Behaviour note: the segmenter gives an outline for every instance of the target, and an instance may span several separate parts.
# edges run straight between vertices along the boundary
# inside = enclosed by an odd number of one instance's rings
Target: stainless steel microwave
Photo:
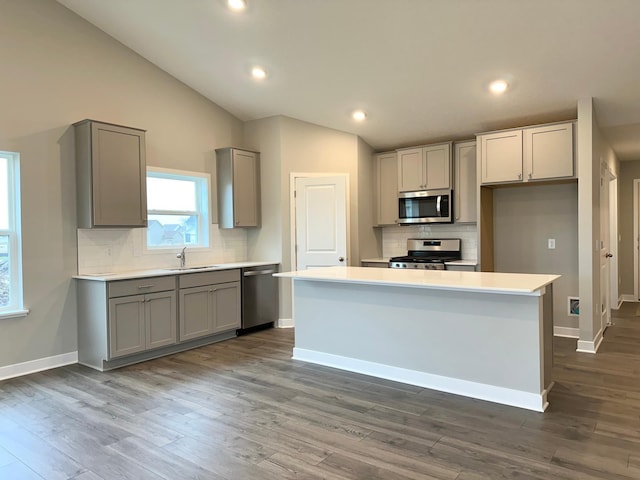
[[[452,223],[452,199],[453,197],[451,188],[442,190],[419,191],[409,192],[400,192],[398,201],[399,207],[399,212],[398,223],[404,224],[445,223]]]

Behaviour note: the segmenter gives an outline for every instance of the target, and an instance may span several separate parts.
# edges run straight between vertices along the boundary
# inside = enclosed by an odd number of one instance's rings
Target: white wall
[[[618,178],[620,170],[619,162],[598,126],[592,98],[578,100],[578,120],[577,127],[578,149],[577,161],[579,185],[578,196],[578,205],[579,273],[580,311],[578,350],[595,352],[602,338],[600,314],[601,308],[600,300],[601,296],[599,267],[600,255],[598,243],[600,239],[600,188],[601,164],[606,164],[611,172]]]
[[[213,164],[215,148],[242,144],[243,125],[239,120],[173,78],[54,1],[48,0],[0,1],[0,58],[2,66],[2,87],[0,91],[0,150],[16,151],[21,153],[24,290],[25,306],[32,311],[26,318],[0,320],[0,367],[75,351],[77,347],[75,285],[70,277],[77,272],[76,246],[74,142],[71,123],[88,118],[146,129],[147,160],[150,165],[196,171],[209,171]]]

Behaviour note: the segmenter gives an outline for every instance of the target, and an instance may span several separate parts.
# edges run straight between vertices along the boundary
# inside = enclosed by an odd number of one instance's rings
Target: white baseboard
[[[277,322],[276,323],[276,328],[292,328],[294,327],[294,323],[292,318],[279,318]]]
[[[576,351],[578,352],[595,354],[599,348],[603,340],[603,330],[601,329],[597,334],[594,340],[590,341],[578,340],[577,347]]]
[[[536,411],[543,412],[548,404],[546,398],[549,388],[539,393],[533,393],[489,385],[412,370],[341,356],[299,348],[293,348],[293,359],[326,366],[348,371],[445,392]]]
[[[564,327],[554,326],[554,336],[562,337],[575,338],[579,338],[579,328]]]
[[[623,294],[625,295],[621,295],[621,301],[634,302],[638,302],[638,299],[632,294]]]
[[[72,364],[78,363],[78,351],[67,353],[39,359],[11,365],[0,367],[0,381],[45,370]]]

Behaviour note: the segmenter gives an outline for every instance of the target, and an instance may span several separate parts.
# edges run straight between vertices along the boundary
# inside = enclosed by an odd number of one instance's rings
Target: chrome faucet
[[[186,250],[187,246],[183,247],[182,251],[176,255],[176,258],[180,259],[180,268],[185,268],[186,260]]]

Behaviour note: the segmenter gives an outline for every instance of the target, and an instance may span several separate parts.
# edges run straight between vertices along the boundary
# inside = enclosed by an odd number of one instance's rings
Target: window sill
[[[12,310],[14,311],[9,311],[0,313],[0,320],[5,319],[16,318],[25,317],[29,314],[30,310]]]

